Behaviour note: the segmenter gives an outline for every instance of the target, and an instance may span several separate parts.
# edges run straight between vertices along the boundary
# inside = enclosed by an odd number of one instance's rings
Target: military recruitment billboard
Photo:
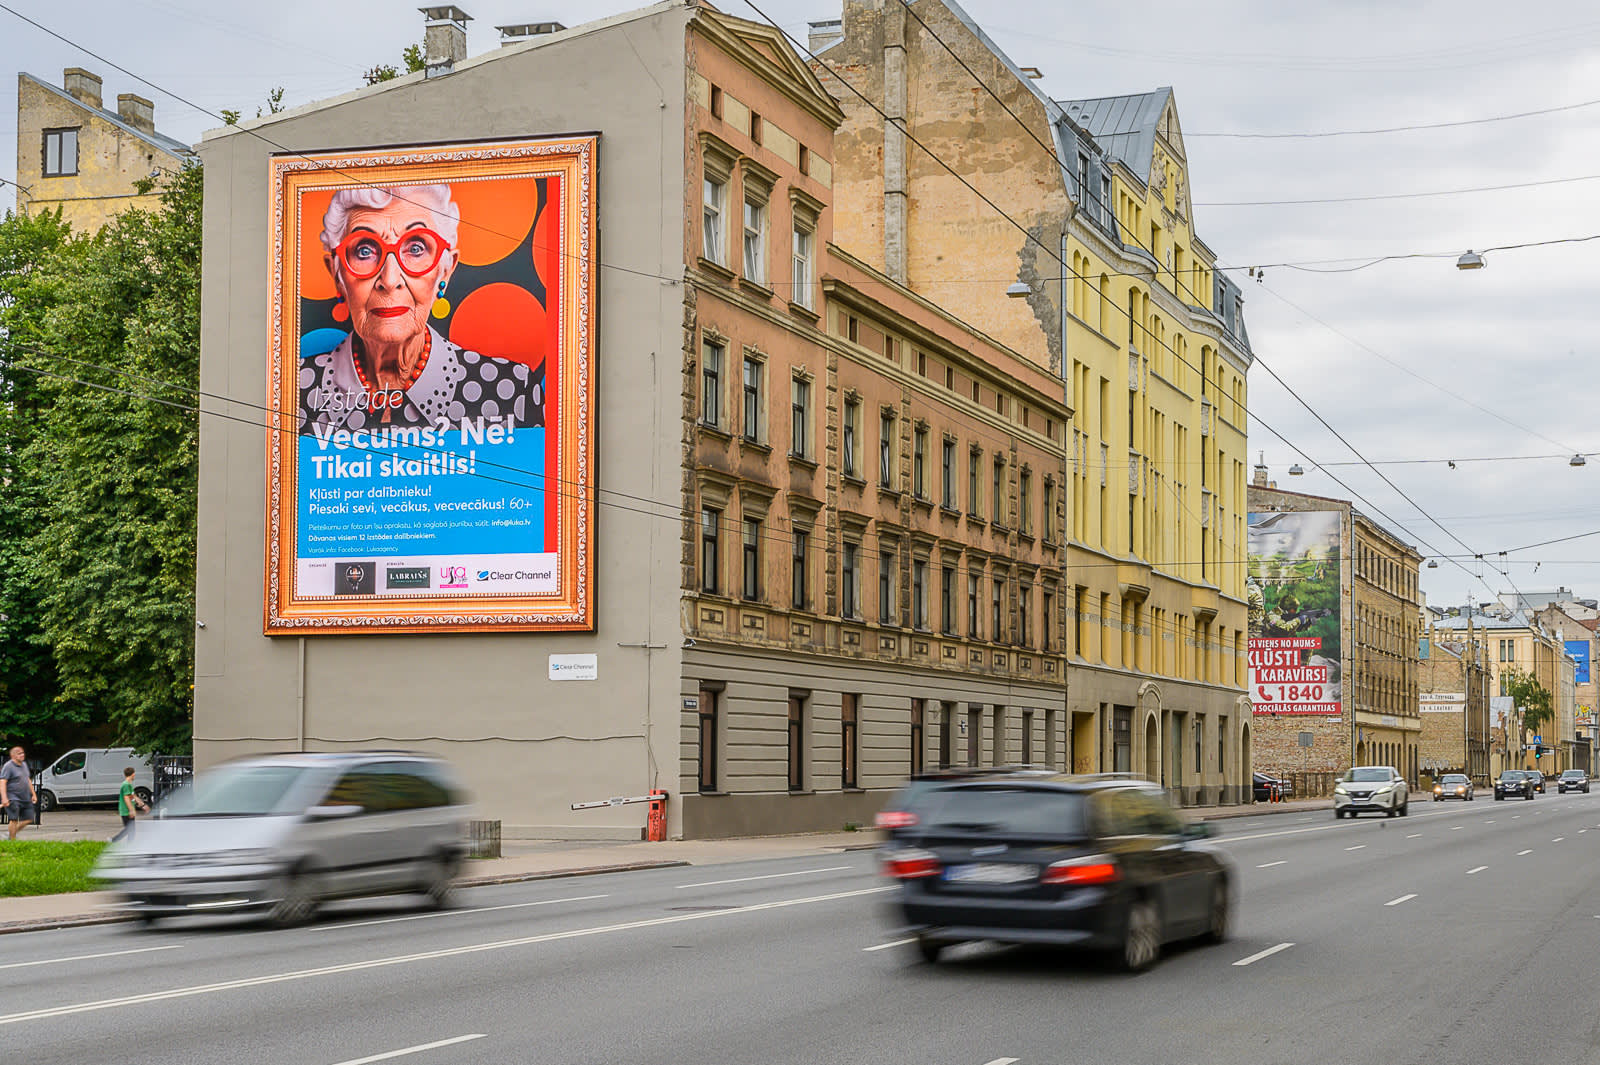
[[[596,138],[573,137],[283,155],[271,159],[272,263],[265,603],[266,633],[592,629],[595,183]]]
[[[1249,577],[1248,585],[1249,611],[1248,656],[1254,713],[1339,716],[1342,709],[1342,657],[1340,613],[1341,514],[1336,511],[1304,511],[1300,512],[1252,512],[1248,519]]]

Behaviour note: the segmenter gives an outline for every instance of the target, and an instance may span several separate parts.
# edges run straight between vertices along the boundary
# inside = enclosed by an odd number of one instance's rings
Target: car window
[[[419,809],[447,805],[449,800],[447,790],[420,772],[420,764],[411,762],[379,763],[372,768],[376,788],[383,793],[383,809],[391,811]]]
[[[53,773],[62,774],[83,770],[86,763],[86,751],[73,751],[63,756],[52,767]]]
[[[996,786],[965,786],[936,789],[927,797],[923,824],[928,831],[945,830],[1076,837],[1083,833],[1083,804],[1079,794],[1059,790]]]
[[[1346,776],[1346,780],[1352,782],[1387,782],[1391,780],[1391,770],[1386,767],[1357,767],[1350,770]]]
[[[164,818],[199,817],[257,816],[298,812],[300,804],[296,796],[311,771],[305,766],[267,765],[254,764],[221,766],[199,775],[194,782],[170,794],[161,804],[160,815]]]
[[[342,774],[323,800],[324,805],[337,806],[344,805],[359,806],[367,813],[383,812],[388,809],[389,797],[384,785],[384,781],[372,765],[353,768]]]

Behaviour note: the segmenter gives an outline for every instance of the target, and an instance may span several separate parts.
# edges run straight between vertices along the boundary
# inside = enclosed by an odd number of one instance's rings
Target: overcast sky
[[[1281,487],[1352,499],[1441,563],[1422,572],[1430,603],[1451,604],[1509,589],[1565,588],[1600,598],[1600,535],[1521,552],[1523,545],[1600,530],[1600,432],[1593,415],[1600,389],[1594,334],[1600,321],[1600,240],[1487,253],[1488,269],[1465,274],[1453,265],[1462,250],[1600,235],[1600,179],[1600,156],[1600,105],[1572,107],[1600,98],[1600,11],[1578,1],[1537,5],[1538,26],[1509,17],[1505,5],[1472,0],[1431,2],[1068,4],[1055,0],[968,0],[966,8],[1017,63],[1044,71],[1043,88],[1058,99],[1174,88],[1185,136],[1199,233],[1245,288],[1247,321],[1257,362],[1250,374],[1251,464],[1260,451]],[[192,142],[217,121],[167,92],[212,112],[231,107],[252,116],[272,86],[282,85],[291,107],[352,89],[373,63],[391,62],[422,33],[416,5],[368,0],[281,0],[269,5],[218,5],[197,0],[0,0],[104,58],[95,59],[0,10],[0,60],[58,84],[62,67],[83,66],[103,75],[106,100],[129,90],[155,99],[158,129]],[[495,25],[553,18],[571,25],[638,6],[628,0],[465,0],[473,54],[496,47]],[[809,19],[838,17],[840,0],[756,0],[761,9],[802,42]],[[1359,136],[1248,138],[1202,134],[1304,134],[1459,122],[1555,108],[1555,113],[1445,128]],[[1423,193],[1561,180],[1566,182],[1459,195],[1271,206],[1227,206],[1234,203]],[[0,130],[15,139],[15,81],[0,82]],[[1385,485],[1317,415],[1399,487]],[[1376,256],[1439,254],[1350,269]],[[724,11],[760,19],[742,0],[725,0]],[[159,92],[112,68],[112,62],[161,86]],[[1311,407],[1315,416],[1268,373],[1269,366]],[[1586,468],[1569,467],[1572,452],[1590,453]],[[0,178],[14,179],[14,159],[3,159]],[[1243,269],[1269,263],[1259,284]],[[1308,473],[1291,481],[1285,471],[1297,461]]]

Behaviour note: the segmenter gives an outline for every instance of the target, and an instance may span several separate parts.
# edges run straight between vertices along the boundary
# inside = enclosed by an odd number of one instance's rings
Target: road
[[[886,887],[867,852],[630,873],[472,889],[446,914],[415,914],[400,900],[339,904],[309,927],[278,932],[226,921],[186,920],[146,933],[122,924],[0,937],[0,1047],[28,1065],[209,1062],[314,1065],[485,1063],[924,1063],[978,1065],[1089,1062],[1169,1063],[1600,1061],[1600,1020],[1590,990],[1600,934],[1600,796],[1552,793],[1530,802],[1414,803],[1409,818],[1334,821],[1331,814],[1256,816],[1223,822],[1218,844],[1237,862],[1242,885],[1237,936],[1219,947],[1171,948],[1151,973],[1119,976],[1090,958],[977,944],[957,948],[937,967],[916,963],[885,920]]]

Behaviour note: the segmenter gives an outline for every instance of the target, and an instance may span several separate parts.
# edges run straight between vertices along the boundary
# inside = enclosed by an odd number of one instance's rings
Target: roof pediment
[[[797,53],[782,30],[767,24],[743,19],[706,7],[697,10],[695,23],[700,29],[753,71],[770,80],[792,99],[836,129],[843,121],[843,112],[815,74]]]

